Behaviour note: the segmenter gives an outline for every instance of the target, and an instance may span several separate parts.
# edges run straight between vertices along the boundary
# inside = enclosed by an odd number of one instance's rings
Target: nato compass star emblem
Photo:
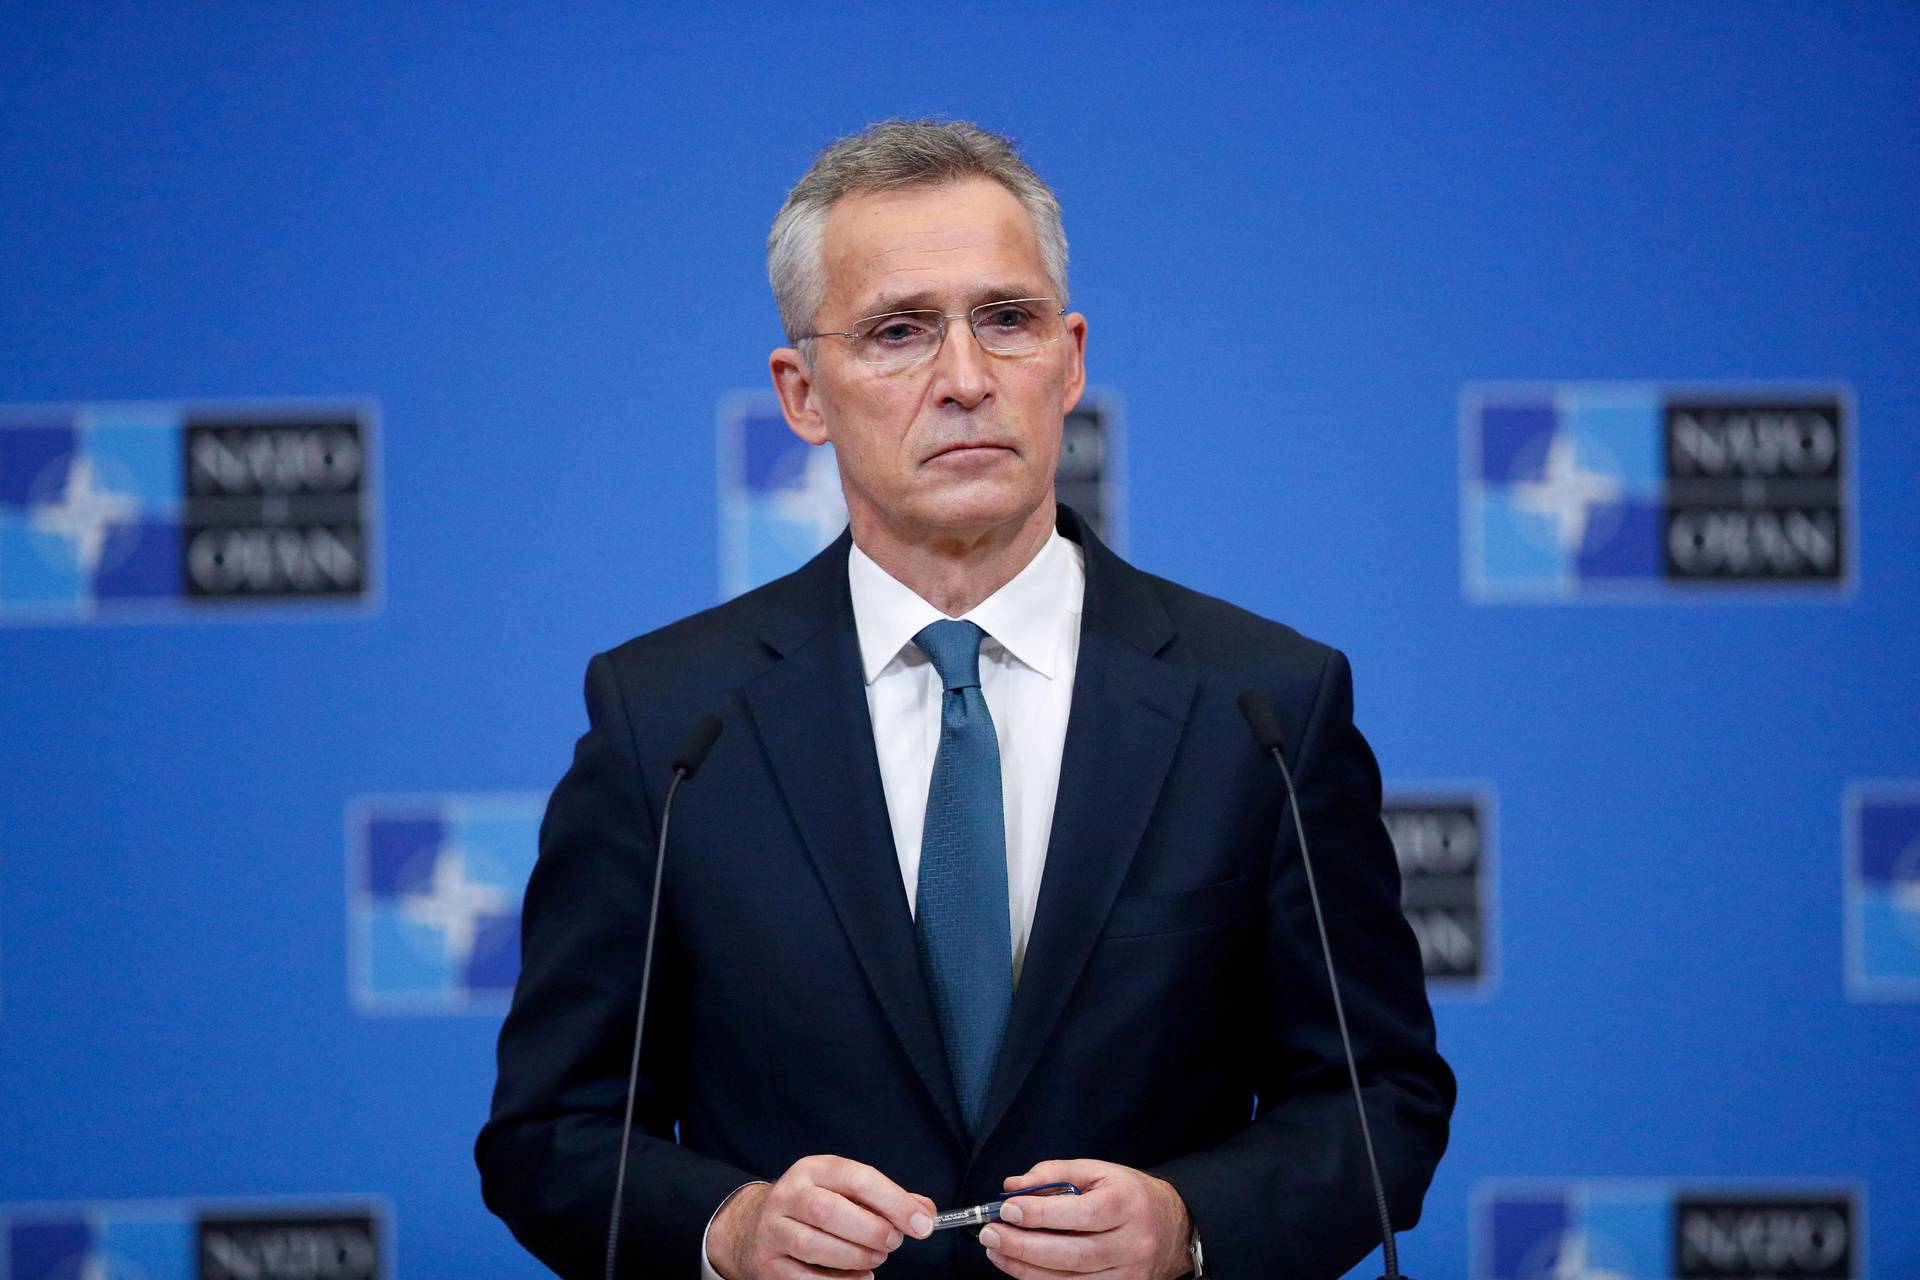
[[[139,503],[130,493],[103,485],[96,475],[96,463],[88,457],[69,457],[56,500],[41,502],[31,509],[30,527],[39,533],[64,540],[80,570],[89,575],[98,571],[115,527],[127,525],[139,512]]]
[[[1463,402],[1463,512],[1468,592],[1482,598],[1572,598],[1622,583],[1659,581],[1663,564],[1661,432],[1657,402],[1603,389],[1556,388],[1539,391],[1492,390],[1470,394]]]
[[[1622,487],[1617,477],[1605,471],[1585,469],[1581,464],[1579,441],[1572,435],[1558,434],[1551,436],[1539,477],[1518,481],[1512,486],[1511,497],[1515,509],[1543,517],[1553,530],[1554,539],[1563,552],[1576,554],[1585,543],[1596,513],[1617,505]]]
[[[536,854],[544,798],[530,794],[469,794],[365,798],[349,809],[349,919],[351,986],[356,1006],[370,1013],[495,1012],[505,1009],[518,974],[520,905]]]
[[[463,971],[471,964],[482,920],[506,915],[514,905],[503,885],[467,876],[467,854],[456,844],[442,844],[428,855],[432,870],[423,891],[401,893],[394,901],[399,918],[419,926],[439,938],[442,956],[451,970]]]
[[[0,410],[0,620],[81,620],[109,607],[154,598],[179,597],[177,516],[180,510],[176,435],[149,428],[133,414]]]

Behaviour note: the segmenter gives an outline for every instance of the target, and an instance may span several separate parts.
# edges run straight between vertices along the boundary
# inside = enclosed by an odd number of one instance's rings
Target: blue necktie
[[[948,620],[930,624],[913,638],[943,680],[941,728],[926,809],[916,900],[916,929],[921,960],[931,987],[949,1063],[968,1129],[977,1135],[992,1069],[1011,999],[1012,983],[1008,888],[999,754],[995,732],[980,685],[978,651],[983,632],[972,622]]]

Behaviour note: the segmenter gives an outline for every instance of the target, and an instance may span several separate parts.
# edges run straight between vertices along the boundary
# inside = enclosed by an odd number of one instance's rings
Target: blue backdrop
[[[820,144],[882,115],[950,112],[1014,134],[1063,198],[1093,380],[1125,399],[1130,558],[1344,647],[1387,780],[1473,779],[1499,801],[1498,980],[1482,998],[1440,1001],[1441,1042],[1464,1082],[1453,1147],[1404,1252],[1415,1275],[1465,1275],[1475,1184],[1510,1177],[1846,1183],[1864,1191],[1876,1277],[1920,1275],[1920,1007],[1847,998],[1842,799],[1857,778],[1920,779],[1920,237],[1919,11],[1908,5],[1339,6],[878,6],[838,3],[680,13],[635,6],[0,6],[0,403],[312,396],[379,404],[380,594],[374,610],[0,628],[0,1202],[377,1194],[391,1206],[403,1276],[537,1274],[480,1204],[468,1148],[488,1102],[497,1017],[367,1010],[351,995],[347,896],[350,808],[361,795],[544,792],[569,759],[587,655],[715,601],[720,560],[714,416],[723,393],[761,386],[778,331],[760,250],[777,202]],[[1580,606],[1477,603],[1462,592],[1459,403],[1464,384],[1496,380],[1809,380],[1850,385],[1857,410],[1858,587],[1836,596]]]

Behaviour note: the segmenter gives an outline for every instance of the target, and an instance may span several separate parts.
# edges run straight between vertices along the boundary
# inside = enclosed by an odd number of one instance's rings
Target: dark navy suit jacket
[[[827,1152],[865,1161],[944,1208],[986,1200],[1038,1159],[1086,1157],[1147,1168],[1180,1190],[1218,1277],[1336,1277],[1377,1245],[1376,1216],[1295,839],[1274,764],[1255,749],[1233,699],[1247,685],[1265,690],[1287,736],[1394,1222],[1411,1226],[1446,1141],[1455,1081],[1437,1052],[1416,944],[1399,910],[1396,861],[1379,816],[1378,766],[1351,719],[1350,672],[1342,655],[1283,626],[1131,568],[1063,507],[1059,528],[1085,549],[1086,589],[1075,687],[1041,897],[977,1141],[965,1134],[919,962],[877,766],[846,573],[847,536],[791,576],[594,657],[585,677],[590,726],[551,799],[525,904],[522,976],[500,1038],[498,1089],[476,1147],[486,1201],[533,1253],[566,1277],[600,1275],[661,807],[673,750],[702,713],[726,726],[707,763],[675,800],[621,1251],[624,1275],[696,1277],[702,1234],[717,1203],[745,1180],[775,1178],[800,1156]],[[965,1232],[903,1246],[880,1270],[885,1278],[999,1276]]]

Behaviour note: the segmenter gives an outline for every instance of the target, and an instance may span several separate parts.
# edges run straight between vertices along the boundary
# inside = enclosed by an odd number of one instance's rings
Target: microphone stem
[[[663,881],[665,855],[673,798],[680,784],[689,775],[685,766],[677,766],[663,802],[654,880],[650,903],[646,946],[626,1100],[605,1264],[605,1280],[614,1280],[618,1236],[641,1056],[645,1012],[650,982],[655,934]]]
[[[1270,751],[1281,771],[1296,832],[1313,912],[1328,974],[1332,1000],[1359,1119],[1382,1231],[1385,1280],[1399,1277],[1396,1246],[1380,1173],[1371,1140],[1370,1129],[1327,932],[1307,845],[1307,841],[1291,774],[1281,750],[1276,746]]]

